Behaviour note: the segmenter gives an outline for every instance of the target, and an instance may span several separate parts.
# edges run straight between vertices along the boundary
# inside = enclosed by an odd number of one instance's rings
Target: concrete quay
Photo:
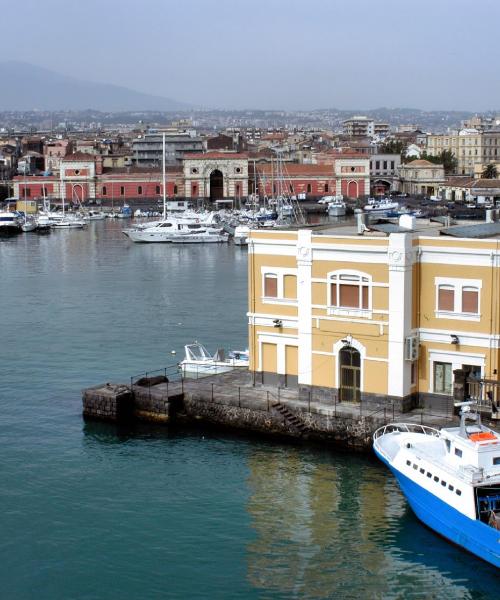
[[[329,444],[353,450],[370,451],[372,435],[378,427],[393,421],[418,423],[430,426],[440,427],[458,422],[452,410],[432,413],[419,409],[402,413],[396,404],[385,402],[339,403],[334,390],[330,398],[305,397],[298,389],[264,385],[255,381],[254,375],[248,371],[236,369],[232,371],[198,379],[182,379],[170,380],[164,375],[134,379],[128,384],[105,384],[85,389],[82,396],[84,418],[115,422],[123,422],[135,420],[166,424],[177,420],[185,422],[203,422],[214,426],[274,436],[279,436]]]

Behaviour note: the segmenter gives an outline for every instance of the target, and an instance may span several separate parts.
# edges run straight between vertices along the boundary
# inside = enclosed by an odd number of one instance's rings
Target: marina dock
[[[285,388],[259,383],[251,372],[244,368],[196,379],[182,378],[176,371],[176,366],[132,377],[129,383],[108,383],[83,390],[83,414],[85,418],[116,422],[146,421],[155,423],[200,422],[213,426],[273,436],[318,442],[360,451],[370,451],[372,436],[375,430],[386,423],[397,421],[439,427],[458,422],[452,402],[444,405],[438,410],[419,408],[403,413],[397,402],[381,401],[339,402],[336,390],[332,390],[330,397],[323,396],[319,398],[298,388]]]

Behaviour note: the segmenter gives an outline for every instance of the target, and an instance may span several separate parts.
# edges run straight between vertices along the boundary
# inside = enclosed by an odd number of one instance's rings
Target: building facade
[[[399,169],[399,175],[401,190],[402,191],[411,195],[420,195],[431,196],[436,195],[438,190],[445,182],[444,167],[426,160],[416,160],[401,165]]]
[[[299,387],[300,392],[327,400],[336,397],[342,402],[377,401],[390,400],[406,411],[420,403],[450,402],[455,369],[464,368],[478,376],[498,379],[500,334],[500,310],[496,301],[500,288],[500,248],[497,240],[422,236],[412,233],[392,233],[388,237],[341,235],[330,232],[320,233],[305,229],[297,231],[252,232],[249,241],[249,326],[250,370],[265,383]]]

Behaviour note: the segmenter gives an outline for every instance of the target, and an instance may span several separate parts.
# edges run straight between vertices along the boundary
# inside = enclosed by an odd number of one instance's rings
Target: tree
[[[406,148],[404,141],[392,139],[382,144],[379,151],[384,154],[398,154],[403,155]]]
[[[439,156],[440,161],[439,162],[443,165],[445,173],[447,174],[456,172],[458,162],[456,158],[451,150],[443,150]]]
[[[482,172],[481,176],[484,178],[489,179],[496,179],[498,176],[498,172],[497,167],[493,164],[489,163],[491,164],[486,165],[486,166]]]

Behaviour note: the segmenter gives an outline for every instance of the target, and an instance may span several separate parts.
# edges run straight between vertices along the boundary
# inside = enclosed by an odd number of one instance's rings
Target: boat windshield
[[[198,343],[190,344],[185,346],[186,359],[191,360],[211,360],[212,356],[208,352],[204,346]]]

